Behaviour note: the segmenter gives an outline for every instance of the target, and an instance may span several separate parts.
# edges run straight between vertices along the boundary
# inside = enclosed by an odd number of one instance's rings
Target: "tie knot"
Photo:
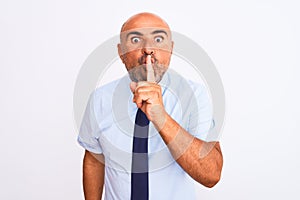
[[[135,123],[136,125],[144,127],[144,126],[148,126],[149,125],[149,121],[147,117],[144,112],[140,109],[138,109],[136,116]]]

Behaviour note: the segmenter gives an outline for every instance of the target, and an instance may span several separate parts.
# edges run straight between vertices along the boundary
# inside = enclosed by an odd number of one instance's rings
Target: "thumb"
[[[135,82],[131,82],[130,85],[130,90],[134,93],[137,86],[137,83]]]

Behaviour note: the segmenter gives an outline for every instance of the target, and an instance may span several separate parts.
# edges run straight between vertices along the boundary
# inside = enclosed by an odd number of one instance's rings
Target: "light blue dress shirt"
[[[99,154],[103,154],[105,158],[105,200],[129,200],[131,188],[131,172],[132,140],[135,117],[137,110],[136,104],[132,102],[133,95],[129,88],[130,80],[128,76],[107,84],[95,90],[91,95],[84,115],[79,133],[78,140],[79,144],[88,151]],[[202,84],[186,80],[174,71],[168,70],[159,84],[162,88],[163,103],[168,114],[182,126],[186,130],[191,134],[202,140],[206,140],[208,132],[213,123],[211,101],[205,86]],[[149,200],[179,200],[186,199],[191,200],[196,199],[195,186],[195,182],[176,162],[170,153],[166,145],[150,121],[149,130],[149,142],[148,146],[149,160]]]

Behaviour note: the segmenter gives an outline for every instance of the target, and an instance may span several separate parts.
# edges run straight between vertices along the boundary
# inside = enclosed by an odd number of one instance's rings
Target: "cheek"
[[[171,56],[171,53],[169,52],[163,51],[165,52],[160,52],[159,56],[157,56],[157,58],[161,64],[168,65],[169,65]]]
[[[131,51],[133,52],[129,52],[124,55],[126,59],[126,62],[131,63],[137,63],[139,58],[140,58],[141,54],[136,51]]]

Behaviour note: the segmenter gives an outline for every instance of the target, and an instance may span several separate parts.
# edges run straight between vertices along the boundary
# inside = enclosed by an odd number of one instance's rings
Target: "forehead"
[[[155,15],[151,14],[147,14],[146,13],[142,14],[136,15],[130,18],[124,23],[122,27],[121,32],[125,32],[130,30],[148,28],[152,28],[154,27],[160,29],[165,29],[169,30],[169,27],[167,23],[159,17]]]

